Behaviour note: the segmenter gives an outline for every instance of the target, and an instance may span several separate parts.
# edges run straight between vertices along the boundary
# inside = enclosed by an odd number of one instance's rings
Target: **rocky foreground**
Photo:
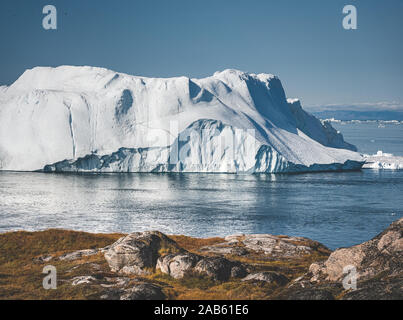
[[[333,252],[318,242],[305,238],[263,234],[251,235],[234,235],[223,238],[200,239],[183,236],[169,236],[157,231],[138,232],[127,235],[115,234],[105,235],[59,230],[49,230],[41,232],[13,232],[0,234],[0,299],[110,299],[131,300],[154,299],[364,299],[403,299],[403,217],[389,226],[386,230],[371,240],[349,248],[338,249]],[[42,270],[45,265],[54,265],[57,270],[57,289],[45,290],[42,286],[43,277]],[[342,286],[346,275],[343,270],[346,266],[355,267],[357,272],[357,289],[346,289]]]

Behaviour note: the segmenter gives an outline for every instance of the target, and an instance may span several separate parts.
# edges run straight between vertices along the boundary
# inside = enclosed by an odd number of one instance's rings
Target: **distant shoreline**
[[[360,120],[354,119],[346,120],[342,120],[334,118],[321,118],[320,120],[325,122],[340,123],[350,123],[354,124],[355,123],[360,124],[373,123],[388,124],[392,124],[399,125],[403,124],[403,120]]]

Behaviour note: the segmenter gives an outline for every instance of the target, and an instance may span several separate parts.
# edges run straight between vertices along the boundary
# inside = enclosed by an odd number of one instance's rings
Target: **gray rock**
[[[161,250],[176,251],[181,251],[175,242],[163,234],[157,231],[146,231],[133,233],[121,238],[110,246],[104,255],[112,271],[117,271],[122,273],[142,275],[148,273],[144,268],[154,268],[160,255]]]
[[[126,286],[130,282],[130,278],[124,277],[106,277],[105,279],[106,283],[102,283],[101,286],[105,288],[122,288]]]
[[[234,246],[236,247],[233,247],[230,253],[231,254],[237,256],[243,256],[248,254],[248,250],[246,248],[242,247]]]
[[[74,277],[71,281],[73,286],[84,284],[89,284],[95,282],[97,279],[95,277],[91,276],[76,276],[78,277]]]
[[[229,275],[233,278],[242,278],[246,276],[247,274],[247,270],[245,266],[241,265],[236,265],[231,268],[231,275]]]
[[[309,239],[296,237],[279,236],[275,236],[267,234],[257,234],[253,235],[246,235],[242,241],[246,248],[253,251],[258,252],[262,252],[267,255],[270,255],[274,257],[294,257],[312,253],[313,248],[305,244],[305,242],[310,243],[315,246],[319,246],[320,244]]]
[[[202,258],[201,256],[187,252],[175,254],[170,254],[165,256],[158,259],[156,268],[161,270],[161,272],[168,274],[176,279],[183,278],[186,273],[192,270],[195,266]]]
[[[200,248],[200,252],[204,253],[202,252],[218,255],[224,256],[227,255],[242,256],[247,254],[248,250],[238,245],[238,241],[233,242],[232,240],[232,242],[228,242],[220,243],[209,246],[207,246]]]
[[[288,278],[283,275],[276,272],[261,272],[257,273],[251,274],[242,279],[242,281],[260,281],[270,283],[276,283],[276,284],[281,286],[285,285],[289,282]]]
[[[187,252],[183,252],[178,254],[173,254],[167,255],[158,259],[157,266],[162,272],[168,274],[177,279],[182,278],[190,271],[205,274],[217,280],[227,280],[231,277],[235,277],[239,278],[244,277],[247,273],[246,268],[241,263],[233,262],[221,257],[205,257]]]
[[[162,300],[166,298],[166,297],[162,291],[161,287],[158,286],[154,284],[148,283],[140,283],[142,284],[135,285],[131,288],[127,290],[120,296],[120,300]]]
[[[306,238],[298,237],[278,236],[267,234],[252,234],[250,235],[233,235],[225,237],[225,242],[219,243],[213,245],[202,247],[200,251],[222,256],[229,255],[243,256],[252,253],[263,254],[275,258],[293,258],[305,255],[310,254],[319,249],[330,252],[331,251],[318,242]]]
[[[161,300],[166,298],[160,286],[140,280],[127,277],[99,277],[95,276],[78,276],[71,279],[72,286],[83,285],[99,286],[102,291],[100,294],[100,299],[115,300]]]
[[[53,259],[53,256],[49,255],[44,255],[34,258],[33,257],[33,261],[36,263],[39,263],[48,262]]]
[[[384,279],[371,279],[357,284],[357,290],[353,290],[349,291],[342,296],[341,300],[403,300],[403,274],[396,277],[388,277]]]
[[[110,290],[106,290],[100,297],[100,299],[107,300],[120,300],[120,296],[122,295],[122,290],[116,289],[112,289]]]
[[[58,258],[60,259],[58,260],[70,261],[79,259],[83,257],[88,256],[94,255],[101,251],[99,250],[101,249],[87,249],[83,250],[79,250],[74,252],[64,254]]]
[[[216,280],[223,281],[227,281],[232,275],[241,276],[246,273],[245,267],[241,263],[237,262],[230,261],[224,258],[220,257],[205,257],[197,263],[194,269],[195,271],[209,276]]]
[[[338,249],[332,253],[326,261],[322,263],[313,263],[309,269],[312,275],[311,281],[320,281],[324,280],[333,281],[341,281],[345,276],[343,269],[348,266],[354,266],[357,271],[357,279],[367,279],[375,276],[380,273],[393,276],[403,273],[403,261],[402,257],[403,251],[403,217],[393,223],[384,231],[373,239],[358,245],[347,248]]]

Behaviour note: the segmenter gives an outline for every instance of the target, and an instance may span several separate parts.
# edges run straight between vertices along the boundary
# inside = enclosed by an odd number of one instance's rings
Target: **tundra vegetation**
[[[34,232],[19,231],[0,234],[0,299],[199,299],[402,299],[403,275],[402,268],[403,234],[403,219],[399,219],[373,239],[353,247],[338,249],[333,252],[318,242],[306,238],[266,235],[237,235],[202,239],[179,235],[165,235],[157,231],[140,232],[129,234],[98,234],[56,229]],[[344,290],[343,285],[343,267],[347,264],[353,264],[358,271],[357,290]],[[43,289],[43,268],[48,265],[56,266],[57,273],[57,289]]]

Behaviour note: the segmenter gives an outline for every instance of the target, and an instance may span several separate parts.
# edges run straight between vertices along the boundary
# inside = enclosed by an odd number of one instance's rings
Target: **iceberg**
[[[363,156],[366,161],[366,162],[363,167],[363,168],[368,169],[375,169],[398,170],[403,170],[403,156],[396,156],[390,153],[385,153],[381,150],[376,153],[376,154],[372,155],[364,154]]]
[[[302,109],[299,99],[287,99],[279,77],[269,74],[255,74],[229,69],[201,79],[184,77],[166,78],[151,78],[129,75],[95,67],[60,66],[55,68],[47,67],[37,67],[25,71],[11,86],[0,86],[0,170],[63,172],[206,172],[229,173],[269,173],[356,170],[363,166],[364,160],[353,145],[345,142],[341,133],[335,130],[328,121],[321,121]]]

